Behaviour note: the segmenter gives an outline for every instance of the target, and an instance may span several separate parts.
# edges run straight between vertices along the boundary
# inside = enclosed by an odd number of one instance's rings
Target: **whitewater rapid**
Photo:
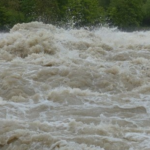
[[[150,31],[131,32],[129,33],[120,31],[114,28],[107,28],[103,27],[91,31],[83,29],[71,29],[67,30],[50,25],[37,22],[23,24],[18,24],[13,27],[9,33],[1,33],[0,36],[0,150],[150,150],[150,55]]]

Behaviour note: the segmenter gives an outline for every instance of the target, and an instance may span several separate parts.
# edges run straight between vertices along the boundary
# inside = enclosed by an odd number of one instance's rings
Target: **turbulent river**
[[[91,31],[83,29],[75,29],[65,30],[54,26],[36,22],[24,24],[18,24],[13,27],[9,33],[1,33],[0,36],[0,150],[150,150],[150,31],[130,32],[130,33],[118,31],[117,29],[104,28],[104,27]]]

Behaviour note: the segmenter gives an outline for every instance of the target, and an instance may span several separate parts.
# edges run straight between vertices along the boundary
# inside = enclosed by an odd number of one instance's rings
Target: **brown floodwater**
[[[13,27],[9,33],[1,33],[0,36],[0,150],[150,150],[150,31],[124,32],[118,30],[114,28],[107,28],[103,27],[90,31],[83,29],[73,29],[67,30],[55,27],[56,26],[35,22],[24,24],[18,24]]]

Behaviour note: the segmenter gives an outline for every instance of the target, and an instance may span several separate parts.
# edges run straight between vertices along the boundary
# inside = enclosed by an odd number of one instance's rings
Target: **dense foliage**
[[[119,26],[121,28],[131,27],[140,26],[140,24],[142,20],[143,16],[142,7],[142,1],[140,0],[113,0],[112,2],[111,0],[110,6],[108,12],[109,17],[111,22],[115,24],[113,25]]]
[[[126,29],[136,27],[146,26],[150,26],[150,0],[0,0],[0,28],[11,28],[14,24],[18,23],[36,21],[40,21],[53,24],[62,25],[67,24],[71,25],[75,27],[99,25],[104,24],[108,24],[113,26],[117,26],[121,29]]]

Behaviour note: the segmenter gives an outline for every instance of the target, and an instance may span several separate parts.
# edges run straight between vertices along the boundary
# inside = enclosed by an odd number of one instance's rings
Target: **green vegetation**
[[[1,27],[5,24],[7,23],[7,17],[4,9],[1,5],[0,7],[0,27]]]
[[[69,24],[75,27],[90,26],[100,25],[104,24],[108,24],[111,26],[117,26],[121,29],[127,29],[141,27],[150,27],[150,0],[0,0],[0,28],[2,29],[7,28],[11,28],[14,24],[19,23],[35,21],[41,21],[45,23],[49,23],[57,25]]]
[[[72,20],[76,27],[84,26],[95,25],[98,23],[103,22],[104,18],[104,14],[105,14],[103,7],[100,6],[98,0],[68,0],[68,3],[65,7],[65,17],[66,15],[65,21],[70,20]]]
[[[143,6],[142,4],[144,16],[143,20],[142,24],[143,22],[143,26],[148,26],[146,27],[150,26],[150,0],[147,0],[144,4]]]
[[[110,19],[113,24],[114,22],[114,25],[119,26],[119,27],[125,29],[123,28],[136,27],[140,26],[143,16],[142,8],[142,4],[141,0],[113,0],[110,4],[109,10],[108,13]]]

